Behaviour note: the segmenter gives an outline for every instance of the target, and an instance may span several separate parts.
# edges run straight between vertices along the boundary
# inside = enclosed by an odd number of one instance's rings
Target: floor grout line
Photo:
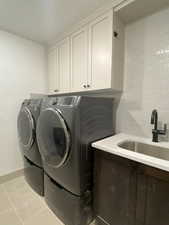
[[[22,219],[22,217],[21,219],[17,212],[17,210],[12,201],[9,195],[8,194],[8,193],[5,188],[4,184],[2,184],[2,187],[6,195],[6,196],[8,199],[11,205],[11,206],[13,209],[17,217],[21,223],[23,225],[24,225],[24,223]]]
[[[0,212],[0,215],[4,214],[8,212],[13,211],[12,205],[11,208],[5,210]]]

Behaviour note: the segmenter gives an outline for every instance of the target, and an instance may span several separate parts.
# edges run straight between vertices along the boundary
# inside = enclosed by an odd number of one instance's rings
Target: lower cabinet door
[[[106,224],[115,225],[135,225],[135,219],[136,197],[136,173],[134,165],[131,161],[125,160],[118,157],[113,156],[110,154],[96,151],[95,156],[94,182],[94,208],[97,224],[102,225]]]
[[[144,167],[144,171],[145,170],[143,174],[138,174],[138,185],[137,212],[137,221],[136,225],[168,225],[169,223],[169,173],[162,171],[149,167]]]
[[[130,160],[99,151],[95,151],[94,181],[94,208],[96,219],[96,225],[101,225],[169,225],[169,173],[149,166],[134,162]]]

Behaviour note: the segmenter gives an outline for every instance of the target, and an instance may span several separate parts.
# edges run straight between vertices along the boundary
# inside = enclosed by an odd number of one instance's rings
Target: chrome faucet
[[[159,130],[158,127],[158,113],[156,109],[152,111],[151,118],[151,124],[154,124],[154,129],[152,131],[153,136],[152,141],[154,142],[158,142],[158,136],[161,135],[166,135],[167,129],[167,124],[164,124],[164,130]]]

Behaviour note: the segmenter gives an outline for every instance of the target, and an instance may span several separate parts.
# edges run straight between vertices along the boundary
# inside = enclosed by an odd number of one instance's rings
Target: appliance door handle
[[[30,125],[31,125],[31,135],[29,139],[28,143],[25,147],[29,146],[33,146],[32,145],[34,141],[35,135],[35,126],[34,121],[32,115],[30,111],[26,106],[24,109],[24,110],[28,117]]]

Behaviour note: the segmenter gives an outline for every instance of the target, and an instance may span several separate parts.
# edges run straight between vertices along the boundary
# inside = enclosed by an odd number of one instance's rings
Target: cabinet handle
[[[85,88],[88,86],[84,85],[82,86]]]
[[[55,89],[54,92],[59,92],[59,90],[57,89]]]
[[[88,88],[91,86],[88,84],[87,87]]]

